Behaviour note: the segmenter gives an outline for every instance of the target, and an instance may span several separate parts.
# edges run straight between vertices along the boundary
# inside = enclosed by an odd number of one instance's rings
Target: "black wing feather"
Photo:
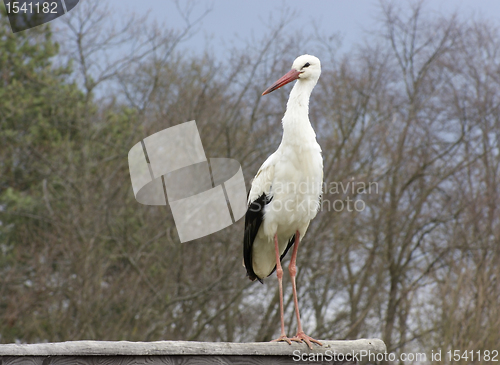
[[[244,262],[248,278],[253,281],[258,280],[263,283],[262,279],[258,277],[253,270],[252,253],[253,244],[263,220],[264,210],[265,206],[271,202],[272,198],[270,198],[264,193],[251,203],[250,203],[245,216],[245,227],[243,251]],[[280,258],[281,262],[295,242],[295,234],[289,240],[286,248]],[[275,266],[271,273],[268,276],[274,273],[276,266]]]
[[[245,216],[245,227],[243,251],[244,262],[248,278],[253,281],[258,280],[262,283],[262,279],[258,278],[253,269],[252,256],[252,249],[254,241],[263,220],[264,210],[265,206],[272,200],[272,197],[270,198],[264,193],[251,203],[250,203]]]

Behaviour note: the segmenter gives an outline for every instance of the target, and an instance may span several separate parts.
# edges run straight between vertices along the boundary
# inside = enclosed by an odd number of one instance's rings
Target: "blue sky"
[[[183,45],[194,51],[203,49],[209,37],[213,48],[222,52],[225,44],[236,42],[240,39],[248,39],[252,34],[258,37],[263,36],[267,29],[265,25],[270,16],[278,17],[285,6],[292,10],[296,11],[297,15],[290,25],[292,28],[305,29],[317,27],[322,34],[340,34],[343,38],[343,49],[347,50],[354,44],[363,42],[366,37],[366,30],[373,30],[379,2],[375,0],[330,0],[318,1],[290,0],[286,1],[264,0],[215,0],[211,1],[198,1],[193,13],[194,17],[201,14],[208,6],[213,10],[205,17],[199,27],[199,32]],[[169,0],[151,0],[147,1],[127,0],[105,0],[109,7],[117,17],[133,13],[140,15],[149,14],[150,18],[164,24],[168,27],[178,28],[183,26],[184,22],[179,16],[174,2]],[[456,10],[463,17],[475,16],[496,21],[500,18],[500,0],[433,0],[426,2],[426,7],[429,11],[444,14],[450,14]],[[399,0],[405,5],[407,1]]]

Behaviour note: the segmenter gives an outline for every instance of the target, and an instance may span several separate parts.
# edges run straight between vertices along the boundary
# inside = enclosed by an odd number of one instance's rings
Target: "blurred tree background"
[[[274,278],[268,278],[263,286],[247,281],[242,265],[243,221],[208,237],[180,244],[169,208],[144,206],[135,201],[130,182],[127,157],[129,149],[143,138],[170,126],[196,119],[207,156],[234,158],[241,163],[248,183],[266,157],[276,149],[281,137],[280,122],[288,92],[261,99],[261,92],[288,68],[295,57],[303,53],[300,40],[312,35],[289,33],[287,13],[270,29],[268,37],[228,50],[226,60],[217,59],[209,50],[200,56],[179,51],[179,45],[195,31],[196,20],[191,21],[187,11],[185,29],[169,29],[131,18],[121,28],[105,25],[106,13],[95,1],[87,0],[66,18],[63,30],[44,26],[13,35],[3,10],[0,19],[0,343],[89,339],[145,341],[162,340],[267,341],[277,336],[279,328],[278,290]],[[401,9],[393,3],[381,3],[377,27],[363,45],[339,56],[337,38],[315,37],[330,58],[322,58],[323,74],[311,100],[310,115],[325,156],[325,187],[323,208],[312,224],[299,254],[298,290],[306,332],[320,339],[382,338],[391,352],[428,351],[440,349],[493,350],[500,342],[500,35],[499,25],[428,13],[421,2]],[[295,332],[291,287],[285,278],[285,302],[287,333]],[[335,200],[363,200],[363,210],[336,209]],[[373,183],[371,191],[330,189],[335,184]]]

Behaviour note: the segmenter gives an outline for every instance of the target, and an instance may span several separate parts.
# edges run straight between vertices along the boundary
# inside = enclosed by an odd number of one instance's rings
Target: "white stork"
[[[282,120],[283,134],[281,143],[276,151],[270,155],[260,168],[252,182],[248,197],[248,208],[245,218],[244,251],[244,262],[250,281],[262,280],[276,271],[279,284],[281,324],[281,336],[273,341],[300,342],[305,341],[312,350],[312,342],[323,345],[303,332],[300,318],[295,280],[296,272],[296,260],[299,243],[304,236],[312,219],[317,215],[320,205],[323,175],[323,161],[320,148],[308,116],[310,95],[319,78],[321,72],[320,59],[307,54],[298,57],[293,63],[292,69],[261,94],[267,94],[293,81],[298,79],[291,91],[284,116]],[[282,284],[283,270],[280,262],[293,245],[293,252],[289,266],[298,328],[297,334],[291,338],[286,337],[284,326],[283,291]]]

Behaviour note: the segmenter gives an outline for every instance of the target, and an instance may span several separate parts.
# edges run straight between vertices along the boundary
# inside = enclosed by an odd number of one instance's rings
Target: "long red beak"
[[[265,95],[293,81],[298,79],[300,74],[300,72],[294,69],[291,69],[290,71],[283,76],[278,80],[271,86],[262,93],[262,95]]]

